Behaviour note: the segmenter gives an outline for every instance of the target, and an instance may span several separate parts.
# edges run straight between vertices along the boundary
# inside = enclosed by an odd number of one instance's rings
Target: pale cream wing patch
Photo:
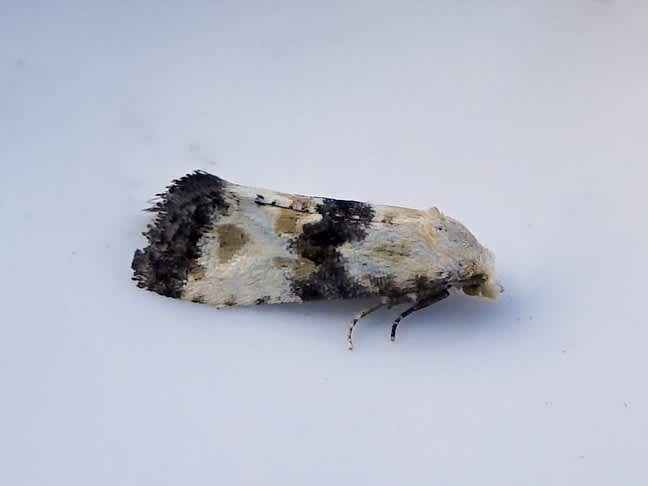
[[[304,275],[314,270],[314,264],[297,257],[290,249],[291,240],[302,231],[303,225],[321,219],[314,209],[318,198],[312,199],[264,190],[232,185],[225,192],[225,198],[230,207],[227,213],[216,216],[211,229],[206,232],[200,240],[201,256],[196,263],[194,270],[190,272],[183,294],[184,299],[221,306],[297,302],[302,300],[292,292],[291,283],[296,275]]]

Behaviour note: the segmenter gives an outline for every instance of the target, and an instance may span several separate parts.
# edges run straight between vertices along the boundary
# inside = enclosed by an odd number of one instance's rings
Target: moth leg
[[[353,330],[357,323],[360,319],[377,310],[384,306],[384,301],[377,304],[358,313],[353,319],[348,329],[347,338],[347,347],[349,350],[353,350],[352,334]]]
[[[412,306],[400,314],[394,321],[391,328],[390,339],[392,342],[395,341],[397,328],[401,320],[415,311],[420,310],[440,301],[444,299],[450,295],[446,289],[441,292],[433,295],[422,299],[417,302]]]

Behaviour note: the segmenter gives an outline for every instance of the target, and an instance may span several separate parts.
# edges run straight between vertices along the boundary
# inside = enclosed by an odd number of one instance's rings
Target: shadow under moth
[[[135,251],[132,267],[137,285],[162,295],[218,306],[267,304],[376,297],[376,304],[356,315],[348,328],[347,345],[352,350],[352,331],[359,319],[384,306],[407,305],[392,323],[390,338],[394,340],[399,322],[408,315],[446,298],[452,289],[458,289],[469,295],[496,298],[501,290],[494,277],[494,258],[461,223],[443,214],[437,209],[420,210],[336,199],[289,194],[237,185],[205,172],[197,171],[172,182],[148,210],[156,215],[144,234],[148,241],[147,248]]]

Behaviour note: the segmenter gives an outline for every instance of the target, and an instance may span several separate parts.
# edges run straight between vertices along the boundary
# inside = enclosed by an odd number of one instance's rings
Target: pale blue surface
[[[405,2],[264,2],[244,8],[237,2],[118,5],[114,3],[4,2],[0,10],[0,186],[2,323],[0,327],[0,484],[7,485],[281,484],[648,485],[647,323],[645,306],[648,127],[648,5],[644,2],[447,2],[443,8]],[[353,354],[344,345],[347,320],[363,303],[296,305],[219,311],[138,291],[130,281],[129,262],[148,217],[138,210],[171,179],[199,167],[241,184],[423,208],[436,205],[468,226],[497,255],[499,278],[508,291],[496,304],[456,297],[404,321],[396,345],[388,342],[390,312],[378,313],[358,326]]]

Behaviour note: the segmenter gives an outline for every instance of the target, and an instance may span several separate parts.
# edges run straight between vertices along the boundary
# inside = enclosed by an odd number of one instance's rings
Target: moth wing
[[[401,283],[407,271],[412,249],[406,240],[414,238],[412,232],[421,216],[421,211],[372,205],[363,202],[297,195],[236,185],[204,172],[197,172],[173,182],[152,209],[157,216],[145,234],[149,244],[145,249],[136,251],[132,266],[139,286],[167,296],[222,306],[293,302],[326,299],[343,299],[381,295],[400,297],[409,292]]]
[[[305,274],[313,270],[314,264],[296,257],[291,245],[305,223],[320,218],[316,209],[321,199],[241,186],[204,172],[195,172],[173,182],[150,209],[156,216],[144,234],[148,241],[148,247],[136,251],[132,264],[135,279],[139,286],[166,296],[222,306],[264,303],[298,302],[302,300],[292,291],[293,277]]]

